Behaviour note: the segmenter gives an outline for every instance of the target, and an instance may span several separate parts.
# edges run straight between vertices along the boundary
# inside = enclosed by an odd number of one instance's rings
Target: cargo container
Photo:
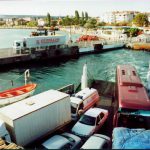
[[[61,127],[65,125],[71,121],[70,95],[54,90],[49,90],[47,91],[39,94],[26,99],[7,106],[0,109],[0,119],[2,119],[5,123],[8,130],[10,134],[12,141],[19,145],[24,146],[47,134],[52,132]]]
[[[40,48],[40,49],[43,48],[45,49],[49,47],[53,46],[52,48],[54,49],[54,45],[55,46],[64,45],[66,42],[66,36],[64,35],[49,35],[45,36],[36,36],[24,37],[23,39],[19,40],[15,40],[13,44],[13,48],[16,52],[18,50],[22,51],[20,50],[34,49],[36,50]]]

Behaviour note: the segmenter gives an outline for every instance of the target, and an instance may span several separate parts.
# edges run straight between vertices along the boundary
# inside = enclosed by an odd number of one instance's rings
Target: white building
[[[39,19],[38,20],[38,25],[40,26],[44,26],[45,25],[45,21],[41,18]]]
[[[148,34],[142,34],[138,36],[137,35],[136,40],[137,42],[148,43],[150,42],[150,35]]]
[[[115,23],[124,22],[128,22],[132,21],[135,15],[136,14],[139,12],[127,11],[117,11],[115,12],[110,12],[104,13],[101,17],[101,21],[108,23]]]
[[[129,22],[133,20],[134,16],[134,12],[122,11],[124,12],[117,12],[115,13],[116,23],[123,22]]]
[[[101,20],[100,18],[101,22],[111,23],[115,22],[115,16],[113,12],[108,12],[103,14],[100,16]]]

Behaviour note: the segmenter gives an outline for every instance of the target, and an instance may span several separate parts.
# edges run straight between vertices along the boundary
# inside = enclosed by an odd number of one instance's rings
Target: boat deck
[[[100,97],[100,99],[98,103],[97,102],[97,107],[103,108],[108,110],[109,111],[109,115],[107,120],[103,126],[97,133],[106,135],[110,137],[112,137],[113,123],[114,107],[113,102],[114,98],[113,98],[115,90],[115,84],[114,82],[99,80],[95,80],[91,87],[92,87],[98,90]],[[67,125],[53,133],[44,137],[44,138],[36,140],[36,141],[31,144],[27,145],[26,149],[27,148],[32,148],[39,147],[41,144],[42,143],[50,137],[57,134],[60,134],[64,132],[71,132],[72,127],[73,127],[76,122],[71,121],[68,125]]]

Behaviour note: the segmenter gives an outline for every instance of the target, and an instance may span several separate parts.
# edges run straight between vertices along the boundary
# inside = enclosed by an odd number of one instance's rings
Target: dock
[[[54,49],[39,49],[35,51],[36,50],[26,50],[14,52],[15,51],[11,48],[8,48],[0,49],[0,64],[1,66],[11,64],[22,63],[29,62],[38,62],[40,60],[44,60],[44,61],[48,60],[52,61],[57,59],[58,60],[62,59],[63,58],[72,58],[76,56],[78,56],[78,47],[72,46],[67,46],[62,48],[61,48],[53,50]]]
[[[89,42],[71,43],[69,45],[69,43],[62,48],[56,49],[46,49],[30,50],[14,51],[13,48],[6,48],[0,49],[0,65],[2,66],[10,64],[22,63],[29,62],[38,62],[42,60],[47,61],[52,61],[59,60],[67,58],[77,58],[82,55],[100,53],[102,53],[114,50],[123,48],[124,46],[125,45],[121,43],[119,44],[103,45],[97,41],[93,42]]]

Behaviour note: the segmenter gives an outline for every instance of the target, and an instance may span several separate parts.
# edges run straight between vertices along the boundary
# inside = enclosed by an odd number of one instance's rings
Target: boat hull
[[[10,104],[24,99],[30,96],[34,93],[35,89],[27,93],[17,96],[9,98],[4,99],[0,99],[0,106]]]

